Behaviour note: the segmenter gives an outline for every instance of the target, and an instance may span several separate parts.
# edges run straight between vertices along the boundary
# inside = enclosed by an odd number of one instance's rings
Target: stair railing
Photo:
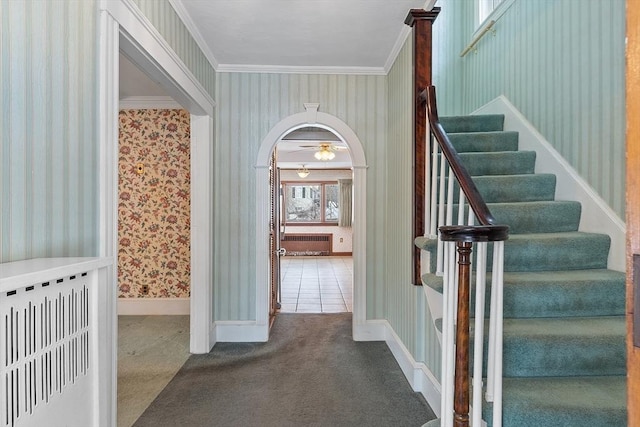
[[[504,241],[508,239],[509,226],[497,225],[495,220],[452,144],[438,118],[435,87],[430,85],[417,98],[425,105],[430,131],[428,146],[430,160],[426,162],[426,214],[425,223],[428,227],[428,238],[437,238],[436,273],[443,276],[442,368],[441,391],[441,426],[480,426],[482,418],[482,394],[484,390],[486,400],[493,403],[493,427],[500,427],[502,418],[502,345]],[[485,319],[485,291],[487,276],[488,242],[493,242],[487,373],[487,387],[483,390],[483,363],[484,321],[476,321],[474,329],[473,380],[472,384],[473,400],[469,401],[470,390],[469,371],[471,278],[475,275],[475,319]],[[476,248],[475,264],[471,261],[474,244]],[[470,405],[473,410],[469,417]]]

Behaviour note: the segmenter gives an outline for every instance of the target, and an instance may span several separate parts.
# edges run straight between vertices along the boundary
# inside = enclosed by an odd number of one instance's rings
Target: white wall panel
[[[195,40],[168,0],[133,0],[133,1],[154,26],[175,52],[190,70],[211,96],[215,100],[215,72],[208,60],[197,44]]]
[[[2,189],[0,204],[2,208],[0,262],[48,256],[96,255],[97,249],[97,139],[95,123],[97,87],[95,64],[95,51],[97,30],[95,1],[88,0],[83,2],[67,1],[61,2],[3,1],[0,10],[1,25],[0,94],[2,99],[0,160]]]
[[[217,108],[216,157],[218,166],[215,175],[216,185],[214,191],[216,218],[215,301],[217,318],[224,320],[253,320],[255,316],[255,245],[254,241],[255,219],[254,206],[256,185],[253,170],[260,145],[270,130],[284,118],[304,111],[303,103],[316,102],[320,104],[319,111],[334,115],[347,123],[360,138],[367,156],[369,181],[368,213],[367,262],[368,318],[383,318],[385,227],[386,166],[384,156],[386,152],[386,114],[387,103],[386,80],[383,76],[306,75],[282,74],[219,73],[217,77]]]
[[[503,94],[511,101],[615,211],[624,219],[625,166],[624,157],[624,64],[625,0],[613,0],[600,7],[595,7],[596,2],[583,2],[576,0],[560,0],[545,2],[518,0],[495,23],[495,35],[488,33],[477,45],[477,50],[459,59],[459,53],[470,40],[473,27],[472,1],[442,0],[437,3],[443,10],[434,27],[436,31],[435,78],[443,114],[468,113]]]

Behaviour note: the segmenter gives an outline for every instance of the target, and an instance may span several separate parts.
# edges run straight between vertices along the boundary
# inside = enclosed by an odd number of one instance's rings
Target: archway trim
[[[342,120],[330,114],[317,111],[318,104],[304,103],[306,111],[288,116],[275,125],[262,141],[256,160],[256,203],[255,207],[256,217],[256,325],[265,331],[262,335],[268,339],[269,307],[269,192],[268,176],[269,159],[278,141],[290,131],[307,126],[322,127],[337,134],[347,146],[351,156],[353,166],[354,204],[353,241],[353,324],[352,328],[354,339],[367,339],[359,336],[366,322],[366,181],[367,167],[364,149],[356,133]]]

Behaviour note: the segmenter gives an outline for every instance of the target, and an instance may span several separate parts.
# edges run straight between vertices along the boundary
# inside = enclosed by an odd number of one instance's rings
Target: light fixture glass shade
[[[302,168],[296,170],[297,173],[300,178],[306,178],[310,173],[310,171],[303,165],[302,164]]]
[[[322,161],[327,161],[331,160],[335,158],[335,153],[330,149],[328,145],[322,144],[320,150],[315,152],[314,155],[315,158]]]

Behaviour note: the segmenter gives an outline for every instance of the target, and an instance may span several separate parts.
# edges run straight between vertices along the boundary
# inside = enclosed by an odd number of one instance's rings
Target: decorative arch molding
[[[293,130],[308,126],[322,127],[333,132],[340,137],[349,149],[353,165],[354,205],[353,242],[353,315],[352,333],[355,340],[371,340],[366,323],[366,181],[367,165],[363,147],[356,133],[344,122],[335,116],[318,111],[319,104],[305,103],[305,112],[298,113],[285,118],[275,125],[263,140],[259,149],[256,162],[256,283],[256,326],[260,331],[259,335],[265,342],[268,338],[269,306],[269,182],[269,159],[277,143],[284,135]]]
[[[306,112],[298,113],[285,118],[275,125],[263,140],[258,153],[256,167],[268,167],[271,154],[281,137],[293,130],[304,127],[313,126],[324,128],[337,134],[348,147],[354,168],[366,168],[366,161],[364,151],[359,139],[353,130],[344,122],[335,116],[325,113],[317,111],[319,104],[304,103]]]

